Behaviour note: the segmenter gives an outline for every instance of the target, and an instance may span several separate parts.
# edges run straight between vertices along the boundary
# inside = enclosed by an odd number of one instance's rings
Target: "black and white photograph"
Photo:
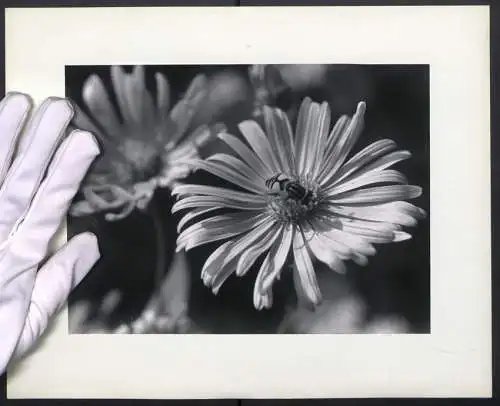
[[[488,397],[492,392],[491,163],[489,7],[382,6],[292,7],[113,7],[19,8],[6,12],[6,89],[28,89],[36,105],[49,96],[69,99],[69,131],[83,134],[99,153],[74,187],[49,248],[55,254],[80,235],[91,237],[93,246],[84,252],[90,271],[71,281],[74,288],[31,353],[7,374],[8,396],[13,399],[180,399],[453,398]],[[38,27],[36,37],[25,27]]]
[[[66,96],[73,101],[76,111],[73,126],[91,131],[101,146],[101,153],[88,174],[71,207],[68,219],[68,237],[89,230],[97,234],[102,258],[69,298],[69,333],[74,334],[430,334],[430,254],[429,65],[258,64],[252,65],[71,65],[65,67]]]

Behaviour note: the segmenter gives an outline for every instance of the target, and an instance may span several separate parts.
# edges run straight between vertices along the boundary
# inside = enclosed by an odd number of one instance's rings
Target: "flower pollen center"
[[[268,206],[270,213],[282,223],[291,224],[298,224],[312,214],[311,213],[318,205],[319,200],[318,198],[317,187],[304,179],[299,179],[282,177],[277,183],[270,182],[270,187],[268,187]]]
[[[148,143],[141,140],[133,139],[126,139],[121,146],[122,152],[132,167],[132,171],[131,175],[134,182],[138,182],[145,181],[157,175],[161,169],[161,159],[158,148],[152,143]]]

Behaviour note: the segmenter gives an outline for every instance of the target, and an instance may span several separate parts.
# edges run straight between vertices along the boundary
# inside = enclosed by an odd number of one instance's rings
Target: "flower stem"
[[[150,210],[150,214],[152,219],[155,232],[156,252],[156,259],[154,279],[154,283],[155,289],[160,289],[164,275],[165,271],[165,243],[166,245],[165,237],[165,233],[163,225],[161,216],[157,206],[154,200],[152,200],[149,206]]]

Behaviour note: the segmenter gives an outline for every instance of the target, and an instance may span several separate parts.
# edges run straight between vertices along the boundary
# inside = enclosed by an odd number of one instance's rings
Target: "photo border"
[[[341,1],[317,2],[306,2],[310,5],[343,5],[357,6],[362,5],[371,5],[375,6],[386,5],[425,5],[430,4],[434,6],[445,5],[491,5],[490,14],[491,82],[491,130],[492,134],[497,134],[499,125],[498,118],[494,113],[499,111],[498,104],[498,67],[500,63],[499,59],[500,31],[498,24],[500,17],[498,8],[494,3],[487,1],[384,1],[364,1]],[[66,1],[52,2],[43,5],[43,7],[76,6],[88,6],[92,7],[117,5],[116,1],[103,1],[99,2],[85,1],[72,2]],[[496,372],[499,364],[496,346],[498,334],[498,318],[493,310],[493,335],[492,340],[493,344],[493,376],[498,376]],[[499,149],[497,137],[491,136],[491,179],[497,178],[498,167],[496,153]],[[118,5],[121,7],[141,4],[141,6],[162,6],[179,5],[179,1],[175,2],[153,2],[121,1]],[[498,292],[498,277],[496,272],[492,272],[493,300],[493,308],[497,309],[500,304]],[[33,1],[17,1],[5,5],[2,11],[10,5],[17,7],[28,7],[39,6]],[[498,187],[492,186],[492,208],[497,209],[500,191]],[[495,229],[498,219],[493,209],[492,217],[493,247],[496,247]],[[380,402],[373,399],[363,399],[361,404],[380,404]],[[497,380],[493,378],[493,396],[496,397],[498,390]],[[496,250],[492,248],[493,256],[492,270],[496,269]],[[240,5],[259,5],[258,2],[241,1]],[[0,86],[0,90],[5,93],[4,72],[2,72],[2,82]],[[297,5],[304,2],[293,2],[289,1],[286,5]],[[276,1],[269,0],[265,5],[276,5]],[[347,399],[337,400],[345,404],[349,404]],[[3,53],[5,56],[5,44],[2,40]],[[254,402],[244,400],[245,404],[254,404]],[[387,401],[394,403],[397,399],[393,398]],[[324,404],[324,401],[317,400],[317,404]],[[402,402],[411,402],[406,397]],[[2,64],[1,69],[4,70],[6,64]],[[278,401],[272,402],[277,404],[282,404]],[[185,3],[181,1],[182,5],[189,5]],[[206,1],[201,5],[208,5]],[[0,402],[2,397],[0,391]],[[289,400],[294,403],[298,402]]]

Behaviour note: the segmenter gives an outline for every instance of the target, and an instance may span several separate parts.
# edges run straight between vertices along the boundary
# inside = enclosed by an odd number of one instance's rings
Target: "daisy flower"
[[[77,127],[92,131],[101,142],[104,152],[98,158],[83,184],[81,190],[83,198],[72,205],[70,212],[73,216],[89,215],[98,212],[107,212],[105,218],[110,221],[126,218],[135,208],[145,210],[157,187],[171,187],[176,181],[189,175],[190,168],[187,162],[198,156],[197,150],[213,137],[214,132],[206,126],[201,126],[193,131],[189,131],[194,117],[207,96],[207,79],[202,75],[195,76],[182,98],[172,107],[169,83],[164,75],[156,72],[156,98],[147,90],[144,68],[137,65],[129,75],[120,67],[114,65],[111,69],[111,79],[118,109],[113,106],[111,99],[98,75],[91,75],[83,85],[83,100],[93,120],[78,107],[74,123]]]
[[[387,138],[373,143],[354,155],[350,154],[362,131],[366,106],[364,102],[359,103],[353,117],[343,116],[330,129],[331,115],[329,106],[326,102],[319,104],[306,97],[301,104],[294,133],[288,118],[279,108],[263,107],[265,130],[256,121],[248,120],[238,124],[246,143],[225,132],[218,135],[237,155],[216,154],[205,160],[194,163],[197,167],[234,184],[242,190],[202,185],[178,185],[172,192],[179,197],[173,208],[174,212],[190,209],[180,221],[179,226],[182,230],[177,241],[177,250],[189,250],[199,245],[225,240],[207,259],[202,270],[202,280],[216,294],[225,280],[233,274],[244,276],[259,258],[263,258],[254,286],[253,302],[256,309],[271,308],[273,299],[272,287],[282,271],[291,269],[298,298],[317,306],[322,300],[313,262],[319,260],[341,274],[346,270],[345,261],[352,260],[361,265],[367,264],[368,257],[377,253],[373,245],[408,240],[412,235],[402,230],[403,226],[413,226],[426,215],[424,211],[406,201],[421,196],[421,187],[410,185],[402,173],[389,167],[411,156],[410,152],[397,149],[395,142]],[[223,214],[213,212],[222,209]]]

